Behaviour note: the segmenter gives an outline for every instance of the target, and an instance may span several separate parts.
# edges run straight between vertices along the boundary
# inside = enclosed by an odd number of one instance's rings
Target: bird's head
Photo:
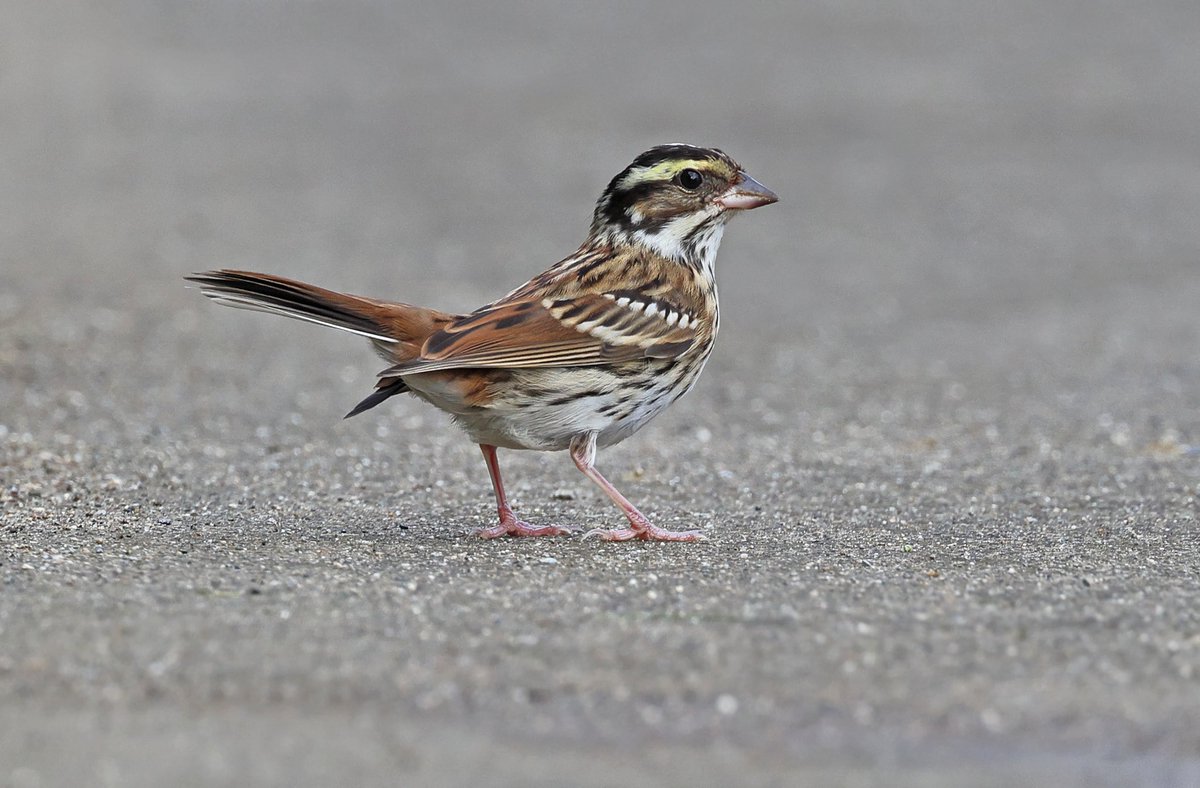
[[[640,155],[611,181],[598,202],[592,225],[592,237],[646,244],[668,257],[689,260],[699,255],[710,258],[714,256],[726,221],[735,213],[776,202],[778,197],[751,177],[734,161],[720,150],[681,144],[656,146]]]

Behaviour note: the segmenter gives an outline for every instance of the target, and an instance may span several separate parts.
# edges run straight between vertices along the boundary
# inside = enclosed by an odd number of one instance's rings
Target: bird
[[[379,374],[375,390],[345,415],[347,419],[407,392],[447,413],[481,449],[491,480],[500,522],[475,532],[482,538],[558,536],[573,533],[568,527],[532,525],[520,519],[508,503],[497,458],[497,448],[568,452],[576,467],[620,508],[628,522],[625,527],[591,530],[583,536],[610,541],[642,540],[695,542],[705,538],[699,530],[671,531],[654,525],[596,468],[596,451],[628,438],[694,386],[714,346],[720,323],[715,261],[727,221],[736,214],[776,202],[779,198],[720,149],[677,143],[656,146],[640,154],[611,180],[596,204],[587,237],[573,253],[499,299],[466,314],[341,293],[280,276],[233,269],[213,270],[185,277],[216,303],[283,315],[365,336],[390,365]]]

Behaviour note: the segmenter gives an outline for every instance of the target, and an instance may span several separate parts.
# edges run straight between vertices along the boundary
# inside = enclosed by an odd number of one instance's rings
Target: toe
[[[559,526],[534,526],[519,520],[502,521],[496,526],[477,530],[474,534],[483,539],[497,538],[503,536],[522,537],[561,536],[572,534],[571,529]]]
[[[638,533],[638,538],[643,540],[652,541],[663,541],[694,542],[707,541],[704,536],[699,530],[683,531],[671,531],[653,527]]]
[[[604,541],[627,541],[638,537],[639,532],[633,529],[628,528],[624,529],[594,529],[586,533],[583,538],[586,539],[593,537],[599,538]]]

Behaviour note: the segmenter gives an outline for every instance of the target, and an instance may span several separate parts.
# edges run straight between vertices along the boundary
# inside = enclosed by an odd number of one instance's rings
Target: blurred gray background
[[[12,2],[0,28],[0,785],[335,784],[1193,785],[1200,781],[1200,547],[1195,520],[1200,483],[1200,12],[1194,2],[1098,3],[488,4],[441,7],[380,2]],[[466,311],[497,296],[576,248],[602,186],[642,149],[668,140],[722,146],[783,199],[732,224],[720,255],[723,333],[699,388],[635,438],[600,456],[600,467],[660,525],[705,529],[705,545],[609,545],[572,539],[480,542],[469,535],[494,515],[479,453],[439,414],[407,398],[346,423],[339,417],[370,389],[380,363],[358,339],[275,318],[217,309],[183,286],[183,273],[222,265],[270,271],[356,292]],[[519,510],[532,521],[613,526],[620,515],[558,454],[501,456]]]

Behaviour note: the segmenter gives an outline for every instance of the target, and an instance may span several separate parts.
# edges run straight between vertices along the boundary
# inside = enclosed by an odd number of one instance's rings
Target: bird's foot
[[[506,536],[521,537],[558,536],[569,535],[573,532],[568,528],[557,526],[535,526],[520,520],[515,517],[501,519],[500,523],[489,528],[484,528],[474,532],[479,538],[488,539]]]
[[[681,531],[672,531],[660,528],[647,523],[643,526],[615,529],[594,529],[583,535],[584,540],[595,536],[604,541],[625,541],[632,540],[694,542],[707,540],[699,530]]]

